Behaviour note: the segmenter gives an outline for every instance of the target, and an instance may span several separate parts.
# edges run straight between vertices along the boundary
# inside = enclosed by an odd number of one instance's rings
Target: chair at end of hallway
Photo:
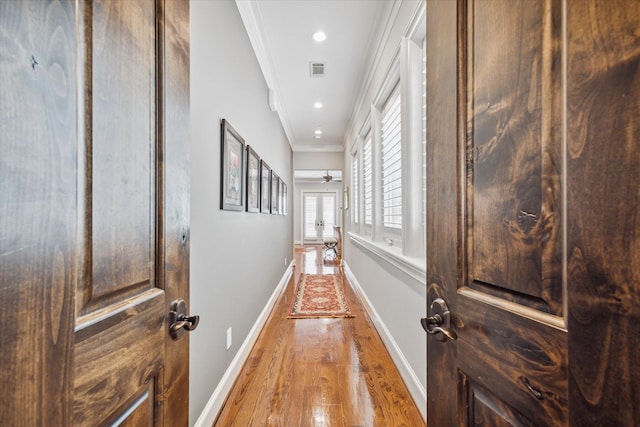
[[[327,237],[323,239],[324,250],[323,248],[324,261],[331,261],[335,262],[340,263],[341,253],[341,232],[339,226],[334,226],[334,235],[331,237]]]

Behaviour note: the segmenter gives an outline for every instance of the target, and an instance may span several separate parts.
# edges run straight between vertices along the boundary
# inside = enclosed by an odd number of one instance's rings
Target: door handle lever
[[[200,318],[199,315],[186,316],[186,301],[179,299],[172,302],[169,314],[169,333],[173,340],[177,340],[186,331],[191,331],[196,329],[199,323]]]
[[[172,336],[177,334],[180,329],[185,329],[183,330],[191,331],[197,328],[199,321],[199,316],[197,315],[188,317],[183,315],[178,315],[176,321],[170,325],[170,332]]]
[[[456,340],[457,336],[456,332],[450,328],[450,312],[446,303],[442,298],[437,298],[432,303],[430,307],[430,312],[434,314],[432,316],[421,319],[421,325],[426,332],[432,335],[438,335],[438,339],[442,342],[449,340]]]

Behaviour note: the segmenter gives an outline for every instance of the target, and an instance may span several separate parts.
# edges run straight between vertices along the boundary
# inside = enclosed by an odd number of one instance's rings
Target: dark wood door
[[[640,292],[640,220],[637,213],[640,162],[638,153],[640,131],[633,118],[639,116],[640,13],[637,1],[620,1],[615,3],[548,0],[427,0],[427,110],[428,206],[427,303],[442,297],[451,311],[451,329],[458,339],[441,342],[442,334],[429,335],[427,351],[428,424],[432,426],[479,425],[636,425],[640,408],[629,398],[640,384],[640,376],[633,367],[631,348],[639,351],[638,328],[616,329],[615,323],[638,325],[637,296]],[[622,355],[612,350],[611,337],[626,350]],[[624,385],[623,394],[613,389],[616,381]],[[622,397],[620,402],[606,396],[609,392]]]
[[[12,391],[10,397],[3,392],[0,425],[186,425],[188,421],[188,337],[173,342],[168,333],[169,304],[178,297],[188,301],[189,219],[188,152],[189,73],[188,2],[176,0],[97,0],[84,2],[64,1],[3,1],[0,5],[0,37],[2,148],[0,176],[2,188],[0,257],[2,280],[0,291],[0,320],[12,326],[0,330],[3,389]]]

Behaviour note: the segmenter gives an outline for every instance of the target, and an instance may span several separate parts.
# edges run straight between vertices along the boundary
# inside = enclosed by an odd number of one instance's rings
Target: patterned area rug
[[[341,285],[336,275],[306,274],[302,274],[295,291],[295,296],[289,314],[288,318],[309,318],[332,317],[353,317]]]

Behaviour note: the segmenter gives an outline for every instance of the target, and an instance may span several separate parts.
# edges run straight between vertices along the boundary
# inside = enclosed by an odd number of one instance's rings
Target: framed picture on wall
[[[278,212],[280,215],[284,215],[284,186],[285,186],[284,182],[281,178],[279,181],[279,191]]]
[[[284,215],[287,215],[288,213],[288,208],[287,210],[288,204],[288,198],[287,187],[286,183],[283,183],[283,189],[282,206],[283,204],[282,210]]]
[[[260,177],[261,175],[260,184],[260,211],[263,213],[270,213],[270,198],[271,176],[271,169],[264,160],[260,160]]]
[[[245,144],[244,140],[224,118],[221,123],[221,209],[225,210],[242,211],[244,206],[244,184]]]
[[[272,169],[271,174],[271,197],[270,195],[271,203],[270,210],[271,214],[278,214],[279,188],[279,177]]]
[[[246,210],[249,212],[260,212],[260,186],[261,182],[260,177],[260,160],[256,152],[247,144],[246,152],[247,156],[246,169]]]

